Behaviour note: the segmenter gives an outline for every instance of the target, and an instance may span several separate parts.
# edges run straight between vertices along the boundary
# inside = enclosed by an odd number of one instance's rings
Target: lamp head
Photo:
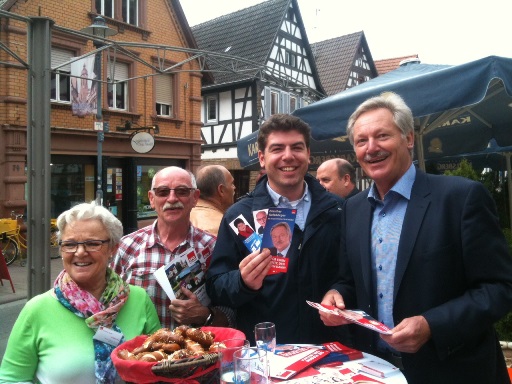
[[[117,34],[117,30],[111,28],[107,26],[105,19],[101,16],[97,15],[94,19],[93,24],[80,30],[82,32],[97,37],[104,38],[115,35]]]

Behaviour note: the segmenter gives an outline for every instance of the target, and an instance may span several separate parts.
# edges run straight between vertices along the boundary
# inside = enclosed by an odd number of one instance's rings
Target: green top
[[[66,308],[48,291],[31,299],[23,308],[11,332],[5,354],[0,367],[0,383],[23,382],[32,383],[36,379],[35,383],[61,384],[96,384],[93,338],[94,331],[85,324],[85,319],[79,317]],[[156,310],[148,295],[142,288],[130,285],[130,293],[127,301],[118,314],[116,321],[124,336],[125,340],[129,340],[141,334],[150,334],[161,328]]]

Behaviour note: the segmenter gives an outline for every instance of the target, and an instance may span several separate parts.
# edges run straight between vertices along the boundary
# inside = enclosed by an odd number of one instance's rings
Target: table
[[[390,363],[374,355],[363,352],[363,358],[344,362],[340,366],[332,369],[340,370],[344,368],[348,368],[354,372],[358,372],[359,371],[360,364],[369,361],[373,361],[392,366]],[[391,374],[386,378],[382,378],[363,372],[359,372],[363,375],[379,382],[387,384],[407,384],[407,380],[401,371],[398,370]],[[283,381],[283,380],[272,379],[271,383],[280,383],[284,384],[289,383],[298,384],[302,382],[305,383],[313,383],[314,381],[308,381],[306,378],[315,373],[319,372],[310,367],[299,373],[288,380]],[[296,346],[311,346],[313,345],[297,344],[292,344]],[[345,375],[347,380],[351,377],[349,374]],[[358,383],[361,381],[351,381]],[[318,383],[322,383],[322,381],[318,381]],[[325,382],[331,382],[330,380]],[[350,381],[346,381],[348,384]]]

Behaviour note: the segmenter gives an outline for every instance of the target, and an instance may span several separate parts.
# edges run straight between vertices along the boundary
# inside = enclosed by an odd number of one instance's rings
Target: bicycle
[[[27,242],[21,233],[21,227],[19,223],[19,219],[23,218],[23,214],[16,214],[13,210],[11,213],[11,219],[0,219],[0,241],[2,253],[7,265],[11,265],[20,255],[22,249],[27,249]],[[58,246],[57,234],[58,230],[56,224],[56,219],[51,219],[50,227],[51,231],[50,240],[50,244],[53,248]],[[58,253],[56,254],[50,254],[51,259],[55,259],[59,257]]]

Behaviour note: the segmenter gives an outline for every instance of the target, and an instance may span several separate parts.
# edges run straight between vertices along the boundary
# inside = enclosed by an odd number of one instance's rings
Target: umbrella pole
[[[419,168],[424,171],[425,171],[425,161],[423,145],[422,134],[419,132],[415,132],[415,139],[417,148],[418,164]]]
[[[512,183],[511,158],[511,154],[512,153],[509,152],[505,153],[506,160],[507,178],[508,192],[509,214],[509,227],[512,228]]]

